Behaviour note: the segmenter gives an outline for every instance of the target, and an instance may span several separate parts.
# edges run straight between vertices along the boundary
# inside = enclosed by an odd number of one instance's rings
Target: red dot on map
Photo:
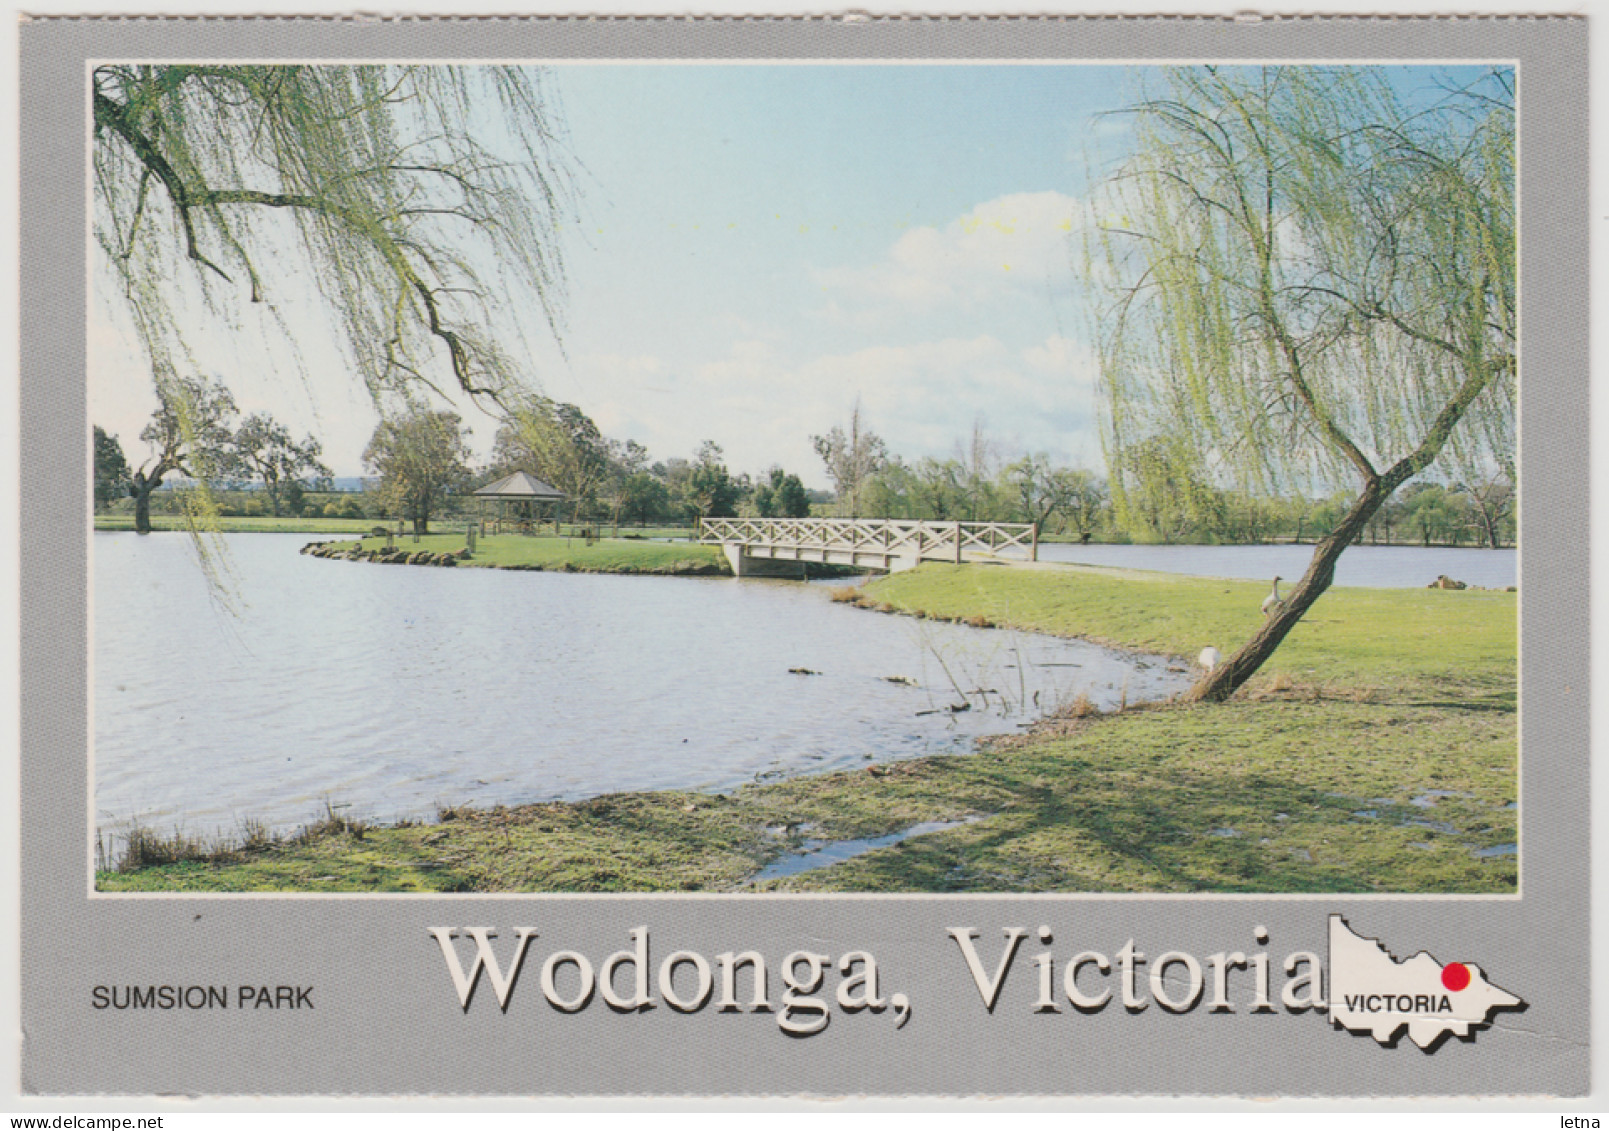
[[[1444,967],[1441,974],[1441,981],[1446,989],[1455,992],[1465,989],[1471,983],[1471,975],[1469,969],[1461,963],[1453,962]]]

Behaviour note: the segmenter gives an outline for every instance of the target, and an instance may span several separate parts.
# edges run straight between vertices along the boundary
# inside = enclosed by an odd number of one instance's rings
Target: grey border
[[[131,19],[28,22],[21,30],[22,221],[21,560],[24,1090],[43,1093],[910,1094],[1249,1094],[1324,1095],[1581,1094],[1587,1087],[1587,1017],[1580,975],[1587,967],[1587,617],[1579,599],[1544,601],[1543,594],[1587,592],[1587,532],[1579,517],[1587,444],[1586,23],[1569,19],[1170,19],[1063,17],[981,21],[956,18],[570,19],[494,17],[456,20]],[[1067,899],[723,901],[413,899],[89,901],[83,883],[88,716],[84,435],[84,264],[59,249],[83,246],[83,61],[102,57],[825,58],[1519,58],[1521,69],[1524,510],[1522,514],[1523,784],[1527,822],[1523,896],[1465,901]],[[1269,926],[1273,962],[1294,950],[1322,951],[1325,916],[1335,910],[1397,952],[1466,957],[1531,1004],[1466,1044],[1450,1041],[1434,1057],[1335,1032],[1315,1015],[1032,1014],[1026,965],[992,1017],[977,1002],[944,927],[1053,926],[1059,960],[1086,946],[1113,952],[1130,936],[1146,952],[1254,950],[1253,924]],[[877,953],[888,989],[910,993],[916,1012],[899,1034],[887,1016],[839,1016],[822,1036],[788,1041],[764,1015],[553,1012],[535,996],[535,969],[506,1015],[483,1006],[461,1014],[425,927],[451,923],[538,927],[538,955],[572,945],[599,961],[647,922],[657,953],[757,948],[774,962],[794,948]],[[312,1015],[93,1014],[89,986],[127,983],[311,983],[323,988]]]

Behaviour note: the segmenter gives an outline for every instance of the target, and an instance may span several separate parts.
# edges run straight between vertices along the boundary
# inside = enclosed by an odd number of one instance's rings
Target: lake
[[[1195,546],[1191,545],[1083,545],[1041,542],[1039,548],[1039,560],[1154,570],[1203,576],[1271,581],[1276,574],[1294,583],[1305,572],[1315,550],[1312,545]],[[1347,548],[1336,565],[1335,586],[1399,588],[1426,587],[1441,574],[1482,588],[1506,588],[1517,584],[1517,553],[1513,548],[1497,549],[1360,545]]]
[[[1165,697],[1187,686],[1189,675],[1081,642],[881,615],[832,602],[826,587],[795,582],[406,567],[327,561],[299,554],[309,535],[225,535],[235,613],[212,598],[186,534],[98,533],[93,536],[94,776],[96,825],[113,836],[134,820],[164,831],[233,832],[248,817],[286,831],[318,817],[327,801],[366,819],[433,818],[438,805],[515,804],[648,789],[728,790],[748,782],[970,749],[981,735],[1008,732],[1082,693],[1098,706]]]

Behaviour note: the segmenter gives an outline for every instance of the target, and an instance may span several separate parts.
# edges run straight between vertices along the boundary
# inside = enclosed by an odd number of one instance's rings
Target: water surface
[[[1188,675],[1076,641],[879,615],[832,602],[825,587],[788,582],[409,567],[322,560],[298,554],[306,535],[225,535],[240,613],[234,616],[210,600],[187,535],[100,533],[93,536],[96,824],[112,833],[136,819],[164,830],[229,831],[248,816],[287,830],[317,816],[327,801],[369,819],[431,818],[438,804],[516,804],[645,789],[727,790],[747,782],[969,749],[977,736],[1014,730],[1039,712],[1082,693],[1098,705],[1166,696],[1188,684]]]
[[[1039,560],[1153,570],[1212,577],[1269,580],[1277,574],[1293,582],[1301,577],[1312,559],[1313,545],[1192,546],[1188,545],[1081,545],[1065,543],[1040,543]],[[1517,584],[1517,555],[1515,549],[1492,549],[1361,545],[1346,548],[1336,566],[1335,586],[1395,588],[1426,587],[1441,575],[1485,588],[1504,588]]]

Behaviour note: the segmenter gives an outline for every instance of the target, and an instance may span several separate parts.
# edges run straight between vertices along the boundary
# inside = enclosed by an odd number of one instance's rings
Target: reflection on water
[[[1163,697],[1186,686],[1189,676],[1082,643],[873,614],[832,602],[824,588],[799,583],[403,567],[325,561],[299,555],[305,535],[228,536],[242,612],[237,620],[210,603],[186,535],[102,533],[94,536],[95,802],[98,826],[112,831],[132,820],[199,833],[231,829],[246,816],[286,829],[312,819],[330,799],[355,818],[431,817],[437,804],[510,804],[649,788],[724,790],[752,781],[967,749],[977,735],[1013,730],[1041,709],[1085,693],[1096,705]]]
[[[1293,582],[1304,574],[1315,550],[1312,545],[1204,546],[1079,545],[1063,543],[1040,543],[1039,558],[1043,561],[1072,562],[1217,577],[1270,580],[1276,573]],[[1360,545],[1345,549],[1336,566],[1335,586],[1410,588],[1429,586],[1440,574],[1484,588],[1505,588],[1516,584],[1517,559],[1516,550]]]

